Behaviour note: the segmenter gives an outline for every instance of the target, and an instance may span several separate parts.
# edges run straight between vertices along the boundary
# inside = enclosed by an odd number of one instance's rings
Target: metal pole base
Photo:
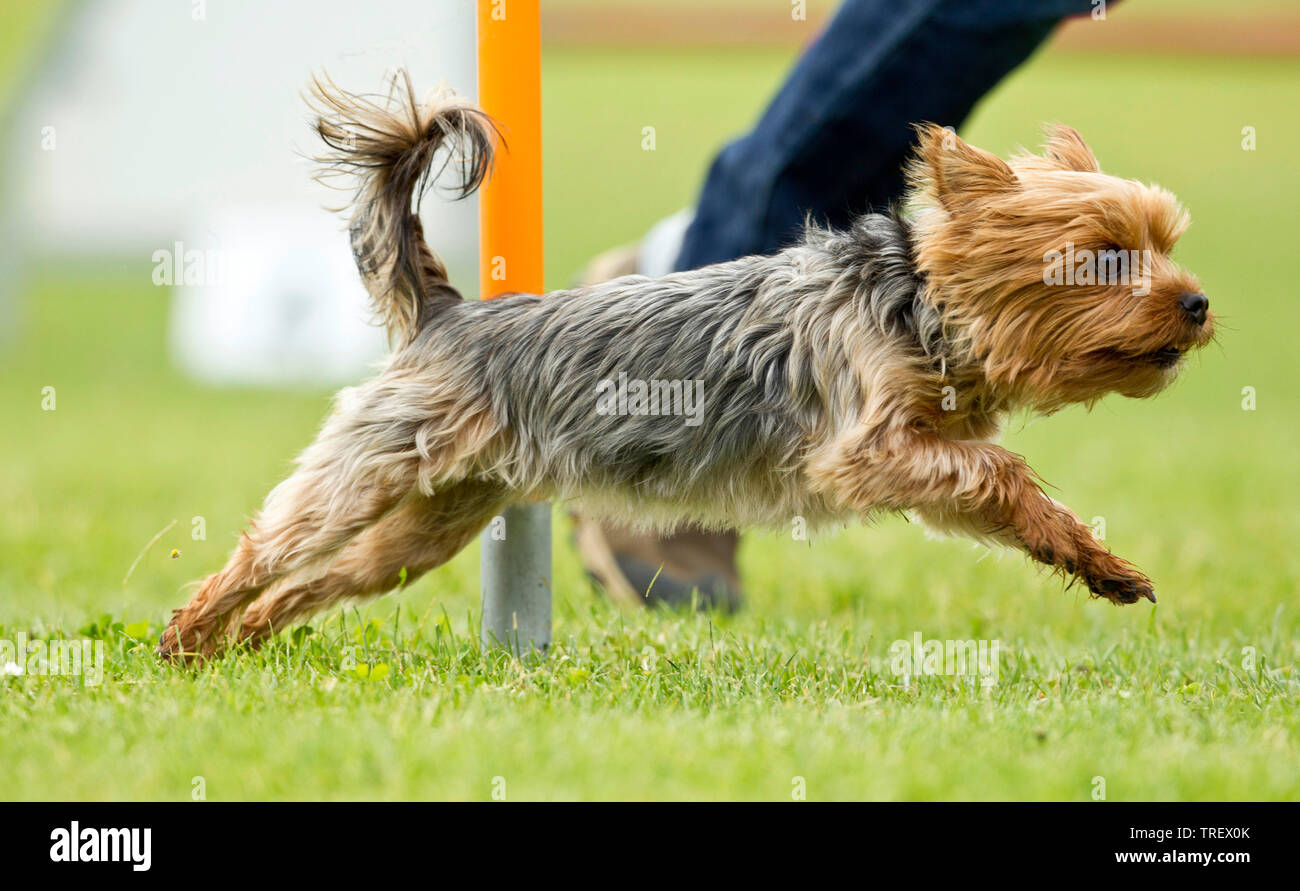
[[[517,656],[533,650],[545,651],[551,642],[552,602],[551,575],[551,507],[549,503],[512,505],[503,512],[504,525],[499,518],[494,520],[483,534],[481,552],[482,614],[482,641],[485,647],[507,647]]]

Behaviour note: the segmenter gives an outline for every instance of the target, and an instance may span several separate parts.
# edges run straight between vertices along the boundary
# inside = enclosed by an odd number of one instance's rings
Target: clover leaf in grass
[[[381,663],[371,666],[364,663],[360,663],[353,668],[353,673],[358,679],[378,682],[384,680],[388,675],[390,671],[390,667],[385,663]]]

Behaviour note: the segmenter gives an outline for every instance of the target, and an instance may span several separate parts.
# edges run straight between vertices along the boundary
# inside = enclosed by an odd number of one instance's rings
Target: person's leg
[[[884,208],[902,196],[902,168],[913,140],[912,124],[926,120],[957,127],[983,95],[1031,54],[1064,16],[1089,13],[1093,0],[846,0],[820,37],[809,47],[751,132],[725,147],[712,164],[690,226],[659,225],[651,258],[623,249],[611,262],[593,264],[587,281],[634,272],[664,274],[665,237],[683,238],[674,268],[685,270],[754,254],[774,253],[799,237],[806,215],[834,226],[846,226],[856,214]],[[609,523],[580,519],[578,541],[587,569],[617,598],[681,603],[698,589],[703,604],[740,605],[741,591],[735,557],[739,540],[737,532],[705,532],[687,527],[665,536],[633,533]],[[646,574],[659,573],[647,597]]]
[[[1090,12],[1092,0],[923,0],[905,4],[887,0],[847,0],[817,40],[806,51],[751,132],[726,146],[713,161],[675,267],[689,269],[750,255],[774,253],[798,238],[807,216],[839,228],[847,225],[856,214],[885,208],[903,194],[902,168],[913,141],[912,124],[926,120],[958,127],[981,97],[1029,56],[1064,16]]]

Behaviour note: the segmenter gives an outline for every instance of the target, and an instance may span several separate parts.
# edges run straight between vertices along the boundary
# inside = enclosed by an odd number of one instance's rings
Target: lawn
[[[151,645],[186,583],[219,567],[247,515],[311,437],[329,394],[210,390],[185,381],[168,363],[163,348],[167,295],[151,285],[148,257],[117,261],[50,258],[30,278],[19,331],[0,355],[0,636],[103,638],[106,676],[98,687],[68,678],[0,677],[0,798],[189,799],[198,785],[208,799],[491,799],[769,799],[1042,799],[1090,800],[1103,782],[1107,799],[1300,799],[1298,556],[1296,332],[1300,316],[1291,281],[1298,216],[1300,122],[1293,113],[1300,63],[1191,58],[1041,56],[980,107],[965,135],[998,153],[1036,142],[1038,121],[1065,120],[1082,130],[1109,171],[1159,182],[1182,196],[1196,220],[1175,255],[1198,273],[1225,324],[1220,343],[1193,361],[1184,380],[1152,402],[1118,400],[1016,425],[1006,438],[1085,519],[1104,518],[1108,543],[1154,578],[1161,602],[1118,609],[1062,587],[1015,554],[991,555],[962,541],[932,540],[900,519],[802,541],[781,530],[748,536],[741,555],[750,603],[738,616],[618,612],[585,581],[557,512],[554,647],[548,658],[515,661],[477,647],[477,547],[396,596],[328,616],[266,648],[185,673],[155,663]],[[690,201],[712,149],[750,121],[790,60],[778,51],[686,52],[550,50],[545,63],[549,282],[563,286],[586,258]],[[947,676],[902,679],[890,669],[890,643],[921,633],[927,640],[999,640],[1000,678],[989,688]],[[141,548],[174,519],[173,526],[122,581]],[[656,127],[656,151],[641,151],[642,126]],[[55,387],[57,410],[41,410],[44,387]],[[1258,149],[1241,149],[1245,126],[1256,128]],[[203,517],[207,539],[192,539],[193,517]]]

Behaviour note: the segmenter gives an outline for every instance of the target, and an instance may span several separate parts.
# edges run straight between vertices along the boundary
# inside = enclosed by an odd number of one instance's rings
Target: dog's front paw
[[[1145,598],[1155,603],[1156,599],[1151,582],[1143,577],[1131,578],[1115,578],[1088,578],[1088,586],[1094,595],[1104,597],[1117,604],[1135,603],[1139,598]]]
[[[1105,598],[1116,604],[1132,604],[1143,598],[1155,603],[1156,598],[1151,580],[1129,563],[1107,552],[1102,558],[1089,562],[1079,573],[1093,595]]]

